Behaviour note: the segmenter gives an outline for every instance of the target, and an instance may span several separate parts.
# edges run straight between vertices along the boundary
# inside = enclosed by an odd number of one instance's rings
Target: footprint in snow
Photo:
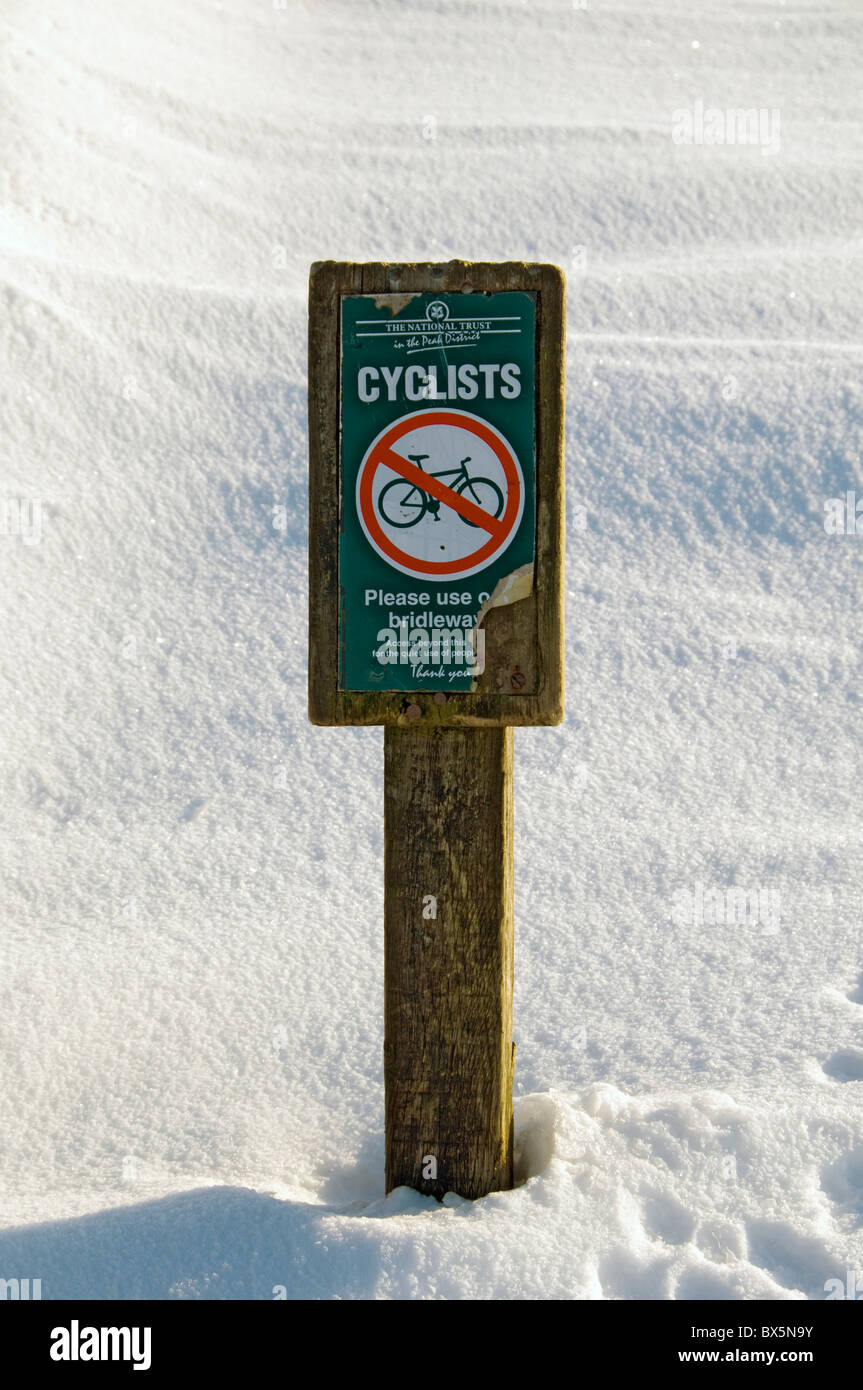
[[[845,1153],[822,1169],[820,1177],[821,1188],[837,1206],[850,1215],[863,1217],[863,1145]]]
[[[842,1083],[854,1082],[863,1080],[863,1049],[851,1047],[847,1047],[836,1052],[822,1064],[822,1070],[829,1076]]]
[[[649,1235],[671,1245],[685,1244],[692,1239],[695,1229],[695,1221],[691,1213],[676,1199],[661,1195],[655,1195],[646,1199],[643,1210],[643,1225]]]
[[[801,1292],[810,1299],[823,1299],[826,1280],[836,1275],[839,1262],[819,1239],[796,1231],[787,1221],[760,1219],[747,1223],[748,1258],[750,1262],[764,1270],[780,1286]]]

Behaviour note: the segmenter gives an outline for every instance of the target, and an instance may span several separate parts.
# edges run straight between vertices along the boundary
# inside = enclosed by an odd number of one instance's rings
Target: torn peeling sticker
[[[534,566],[533,561],[519,567],[498,581],[488,599],[483,603],[474,627],[478,628],[482,623],[487,613],[493,608],[514,603],[529,596],[533,586]]]
[[[476,651],[477,633],[489,611],[494,608],[509,605],[529,597],[533,589],[534,563],[530,562],[517,568],[509,574],[498,580],[490,596],[482,605],[471,633],[471,639]],[[478,681],[473,681],[469,689],[473,692],[478,689]]]
[[[393,318],[418,297],[415,293],[393,293],[373,296],[376,309],[389,309]]]

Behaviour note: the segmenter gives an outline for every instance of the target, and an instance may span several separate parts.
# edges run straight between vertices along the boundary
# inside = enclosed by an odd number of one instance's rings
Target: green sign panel
[[[518,571],[529,575],[535,554],[535,294],[517,291],[489,293],[426,293],[378,296],[350,294],[341,297],[341,481],[339,559],[340,619],[340,689],[356,691],[467,691],[483,670],[484,633],[475,626],[497,583]]]

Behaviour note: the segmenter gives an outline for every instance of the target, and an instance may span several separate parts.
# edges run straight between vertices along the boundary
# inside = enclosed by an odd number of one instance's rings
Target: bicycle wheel
[[[501,515],[504,507],[504,496],[502,491],[495,482],[488,478],[480,477],[466,480],[455,490],[461,495],[466,497],[491,515],[495,519]],[[478,525],[459,513],[461,519],[465,524],[474,527]]]
[[[403,478],[395,478],[385,485],[378,496],[377,503],[378,511],[385,522],[394,527],[406,528],[418,524],[426,510],[426,495],[415,485]]]

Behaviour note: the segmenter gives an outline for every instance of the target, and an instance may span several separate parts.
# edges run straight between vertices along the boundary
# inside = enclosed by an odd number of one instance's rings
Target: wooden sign
[[[316,263],[311,271],[309,357],[310,431],[310,718],[318,724],[417,724],[438,727],[558,723],[562,717],[563,429],[563,273],[547,265],[458,263],[439,265]]]
[[[555,266],[453,262],[443,265],[316,263],[311,271],[309,357],[310,499],[310,718],[318,724],[384,724],[384,774],[386,1190],[405,1184],[441,1198],[448,1190],[472,1198],[512,1185],[513,991],[513,724],[557,724],[563,717],[563,475],[564,279]]]

